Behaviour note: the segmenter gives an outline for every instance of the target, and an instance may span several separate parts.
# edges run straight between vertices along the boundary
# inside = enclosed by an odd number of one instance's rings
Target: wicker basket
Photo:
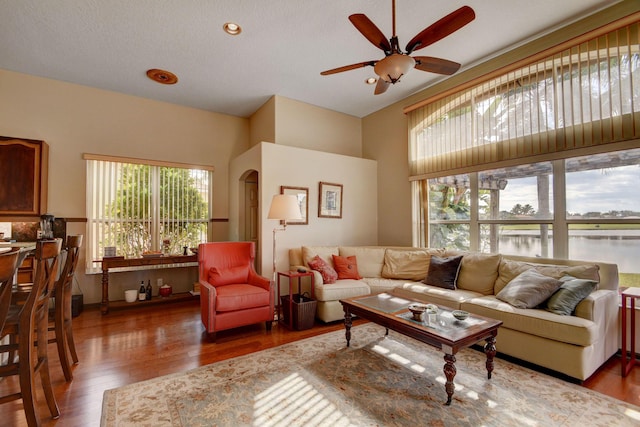
[[[287,295],[281,296],[282,310],[285,325],[290,325],[291,314],[293,317],[293,328],[297,330],[303,330],[312,328],[314,326],[317,301],[304,295],[294,294],[291,309],[292,313],[290,313],[290,297]]]

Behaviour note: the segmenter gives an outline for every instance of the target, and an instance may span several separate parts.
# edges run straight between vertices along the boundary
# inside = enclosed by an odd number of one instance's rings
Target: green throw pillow
[[[546,302],[546,310],[559,315],[571,315],[574,311],[577,305],[593,291],[597,285],[596,281],[585,279],[579,279],[569,275],[565,275],[560,279],[563,283],[560,287]]]

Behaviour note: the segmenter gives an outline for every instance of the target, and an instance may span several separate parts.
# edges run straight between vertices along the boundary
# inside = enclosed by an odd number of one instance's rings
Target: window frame
[[[202,177],[207,191],[205,203],[207,207],[206,218],[197,220],[198,223],[205,224],[206,234],[204,241],[210,241],[212,237],[213,183],[214,168],[212,166],[150,160],[135,158],[98,155],[85,153],[82,158],[87,161],[87,176],[86,191],[87,213],[87,243],[86,274],[93,274],[101,272],[99,261],[102,257],[101,243],[97,241],[94,226],[110,219],[96,217],[94,206],[97,202],[94,192],[95,178],[103,178],[97,173],[92,173],[92,169],[100,162],[106,162],[115,163],[112,167],[117,169],[119,165],[148,166],[150,176],[147,184],[151,187],[149,199],[151,206],[147,209],[151,210],[148,218],[141,219],[149,224],[150,246],[147,250],[162,251],[163,242],[160,236],[161,222],[174,223],[182,220],[178,218],[166,218],[160,217],[160,189],[162,184],[160,176],[162,168],[170,168],[182,170],[199,171],[206,174]],[[101,203],[106,204],[115,201],[115,195],[103,195]],[[116,219],[115,223],[122,223],[123,219]],[[109,192],[115,193],[116,189],[112,188]],[[114,177],[113,181],[119,179]],[[120,253],[116,255],[124,255]]]

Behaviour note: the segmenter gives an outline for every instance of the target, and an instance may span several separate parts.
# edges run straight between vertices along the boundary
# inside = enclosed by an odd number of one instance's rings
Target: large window
[[[87,155],[88,246],[87,265],[89,271],[98,271],[99,264],[92,262],[103,257],[104,247],[115,246],[118,254],[127,257],[138,257],[148,251],[162,251],[174,254],[181,254],[184,247],[194,247],[207,240],[211,207],[212,170],[203,168],[124,161],[106,160]]]
[[[612,30],[610,26],[535,55],[529,64],[523,60],[460,87],[434,96],[409,109],[409,167],[413,188],[414,244],[533,256],[606,261],[619,264],[623,284],[633,285],[634,277],[640,278],[640,265],[635,261],[640,255],[640,112],[640,23],[636,22]]]
[[[424,181],[426,192],[419,197],[427,199],[428,223],[423,225],[424,236],[418,240],[427,242],[426,246],[538,257],[553,257],[608,262],[617,264],[621,273],[621,282],[627,285],[640,286],[640,208],[640,148],[618,152],[614,152],[446,177],[434,178]],[[562,211],[553,206],[565,206]]]

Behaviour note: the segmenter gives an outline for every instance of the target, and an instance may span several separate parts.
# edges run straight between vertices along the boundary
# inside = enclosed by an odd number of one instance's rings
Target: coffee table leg
[[[456,374],[455,361],[457,360],[453,354],[445,354],[444,359],[445,359],[444,372],[447,380],[445,386],[447,394],[447,400],[446,405],[450,405],[452,400],[453,393],[455,388],[453,380]]]
[[[492,336],[488,338],[487,337],[484,349],[487,359],[486,362],[486,367],[488,374],[488,379],[491,379],[492,372],[494,369],[494,358],[496,354],[496,348],[495,343],[496,341],[495,336]]]
[[[352,318],[351,314],[348,308],[344,307],[345,314],[344,318],[345,328],[345,335],[347,343],[347,347],[349,347],[350,343],[351,336]]]

